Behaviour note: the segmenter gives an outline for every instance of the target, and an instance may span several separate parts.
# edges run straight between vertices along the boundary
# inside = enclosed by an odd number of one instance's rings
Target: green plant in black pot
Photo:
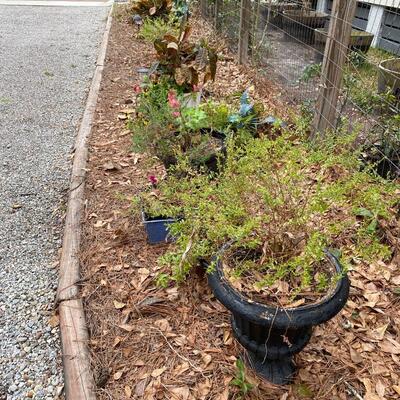
[[[133,149],[137,152],[148,152],[157,156],[166,161],[174,156],[173,148],[178,144],[178,138],[173,134],[175,129],[174,123],[175,119],[167,100],[168,93],[171,88],[170,84],[165,80],[154,83],[148,80],[144,87],[138,89],[137,105],[136,114],[128,121],[128,126],[132,131]]]
[[[378,230],[370,236],[364,236],[368,224],[351,210],[364,207],[379,218],[390,217],[391,206],[396,202],[395,185],[378,181],[366,171],[359,171],[358,151],[341,149],[339,144],[321,147],[314,147],[308,144],[293,144],[289,132],[274,140],[264,139],[249,139],[247,144],[236,147],[233,140],[228,145],[225,169],[216,182],[193,171],[184,179],[168,178],[160,188],[166,200],[164,206],[168,209],[169,203],[183,207],[181,213],[191,217],[186,225],[180,225],[181,246],[176,248],[177,254],[186,249],[190,236],[192,240],[191,250],[187,252],[182,268],[173,269],[173,277],[177,280],[183,279],[200,257],[210,259],[225,242],[235,241],[242,248],[247,241],[255,247],[268,242],[270,255],[273,264],[280,260],[279,270],[290,276],[292,270],[288,265],[303,265],[302,282],[309,283],[311,267],[314,261],[306,255],[307,238],[320,245],[318,251],[313,247],[313,254],[322,254],[325,246],[340,247],[340,235],[352,235],[358,245],[351,251],[342,249],[342,261],[349,265],[354,257],[369,260],[376,256],[387,257],[389,249],[380,239]],[[289,251],[287,256],[277,257],[282,250]],[[291,243],[296,244],[294,251],[290,250]],[[277,270],[271,266],[270,271]]]
[[[162,79],[156,83],[149,81],[138,97],[137,113],[129,122],[129,126],[133,133],[134,150],[138,152],[150,152],[159,158],[167,168],[176,163],[179,155],[188,157],[195,167],[207,166],[214,170],[217,168],[218,153],[223,149],[224,145],[222,138],[215,137],[212,132],[213,117],[209,120],[207,112],[210,108],[210,104],[192,106],[186,105],[190,102],[187,95],[183,96],[179,87],[173,87],[167,79]]]
[[[184,215],[183,219],[170,227],[171,233],[177,238],[176,243],[159,261],[170,267],[172,280],[181,281],[199,262],[207,266],[209,282],[215,295],[233,314],[233,329],[237,338],[249,351],[250,364],[255,365],[259,373],[276,383],[289,383],[294,370],[291,357],[309,342],[312,327],[333,317],[345,304],[349,287],[346,270],[361,262],[366,263],[379,260],[389,261],[392,253],[380,228],[382,220],[391,221],[396,218],[396,186],[376,179],[364,171],[360,171],[357,153],[344,138],[328,140],[323,144],[293,143],[287,133],[275,139],[250,139],[246,145],[236,146],[233,139],[229,142],[224,170],[215,181],[192,171],[180,179],[171,176],[160,186],[165,212]],[[369,212],[360,214],[361,207]]]

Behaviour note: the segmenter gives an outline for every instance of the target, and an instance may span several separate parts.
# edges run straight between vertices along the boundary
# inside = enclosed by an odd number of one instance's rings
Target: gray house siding
[[[383,6],[388,3],[381,0],[382,6],[376,4],[376,1],[367,2],[363,1],[358,2],[355,15],[353,22],[353,27],[358,30],[367,31],[375,34],[375,38],[372,45],[381,48],[391,52],[396,55],[400,55],[400,9],[391,7]],[[333,4],[333,0],[326,0],[326,2],[321,0],[321,4],[325,3],[326,12],[331,13]]]
[[[369,4],[358,2],[355,14],[355,17],[353,21],[353,27],[356,29],[365,31],[368,23],[368,18],[371,6]],[[333,5],[333,0],[328,0],[327,3],[327,10],[329,14],[331,13]]]
[[[392,52],[398,55],[400,54],[400,17],[398,9],[387,8],[385,11],[382,24],[380,38],[378,44],[379,47]]]

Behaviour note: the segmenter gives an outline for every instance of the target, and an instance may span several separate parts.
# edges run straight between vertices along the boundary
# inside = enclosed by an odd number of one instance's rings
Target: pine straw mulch
[[[166,247],[148,245],[139,218],[132,215],[129,199],[145,187],[149,174],[162,175],[162,169],[149,157],[132,153],[130,133],[126,130],[123,109],[134,107],[133,86],[139,82],[137,67],[150,65],[153,58],[152,48],[137,39],[137,33],[124,16],[114,19],[98,106],[90,146],[81,260],[83,269],[82,290],[90,335],[90,347],[97,384],[99,399],[206,399],[219,400],[240,398],[237,389],[229,383],[236,374],[235,359],[243,352],[231,336],[228,313],[213,297],[202,274],[195,271],[183,286],[161,289],[156,286],[153,278],[160,269],[156,260]],[[363,399],[400,399],[400,336],[399,299],[393,292],[393,288],[400,285],[400,272],[395,264],[363,266],[351,273],[352,286],[350,299],[344,311],[330,322],[316,329],[310,344],[295,360],[300,370],[294,384],[287,387],[278,387],[262,381],[247,370],[248,380],[256,386],[246,399]],[[228,56],[219,68],[217,82],[213,87],[214,95],[223,95],[243,89],[256,80],[257,94],[269,108],[285,116],[285,107],[275,96],[276,91],[268,82],[258,83],[251,69],[239,68]],[[195,35],[205,31],[209,37],[211,29],[194,17]]]

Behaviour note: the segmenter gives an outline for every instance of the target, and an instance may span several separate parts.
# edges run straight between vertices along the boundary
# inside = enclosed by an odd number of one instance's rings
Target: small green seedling
[[[400,287],[397,287],[393,289],[393,293],[398,296],[400,296]]]
[[[156,281],[156,285],[159,287],[163,288],[167,288],[170,282],[170,275],[163,273],[161,273],[157,276]]]
[[[242,398],[253,389],[253,385],[246,381],[245,371],[245,367],[243,362],[241,359],[237,359],[236,364],[237,371],[236,376],[231,382],[232,385],[236,386],[239,390],[240,398]]]

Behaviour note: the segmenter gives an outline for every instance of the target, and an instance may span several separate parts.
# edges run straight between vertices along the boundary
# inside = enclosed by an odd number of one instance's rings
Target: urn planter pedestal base
[[[247,360],[250,365],[260,376],[273,383],[281,385],[290,384],[296,372],[293,356],[301,351],[311,339],[313,327],[327,321],[335,316],[344,306],[348,297],[350,284],[346,274],[338,280],[335,289],[319,302],[294,308],[284,308],[265,305],[251,300],[232,287],[224,275],[222,263],[216,259],[216,265],[213,271],[208,274],[208,282],[215,296],[232,314],[231,323],[233,332],[236,339],[247,351]],[[342,268],[337,260],[331,253],[327,252],[326,257],[337,273],[342,274]]]

